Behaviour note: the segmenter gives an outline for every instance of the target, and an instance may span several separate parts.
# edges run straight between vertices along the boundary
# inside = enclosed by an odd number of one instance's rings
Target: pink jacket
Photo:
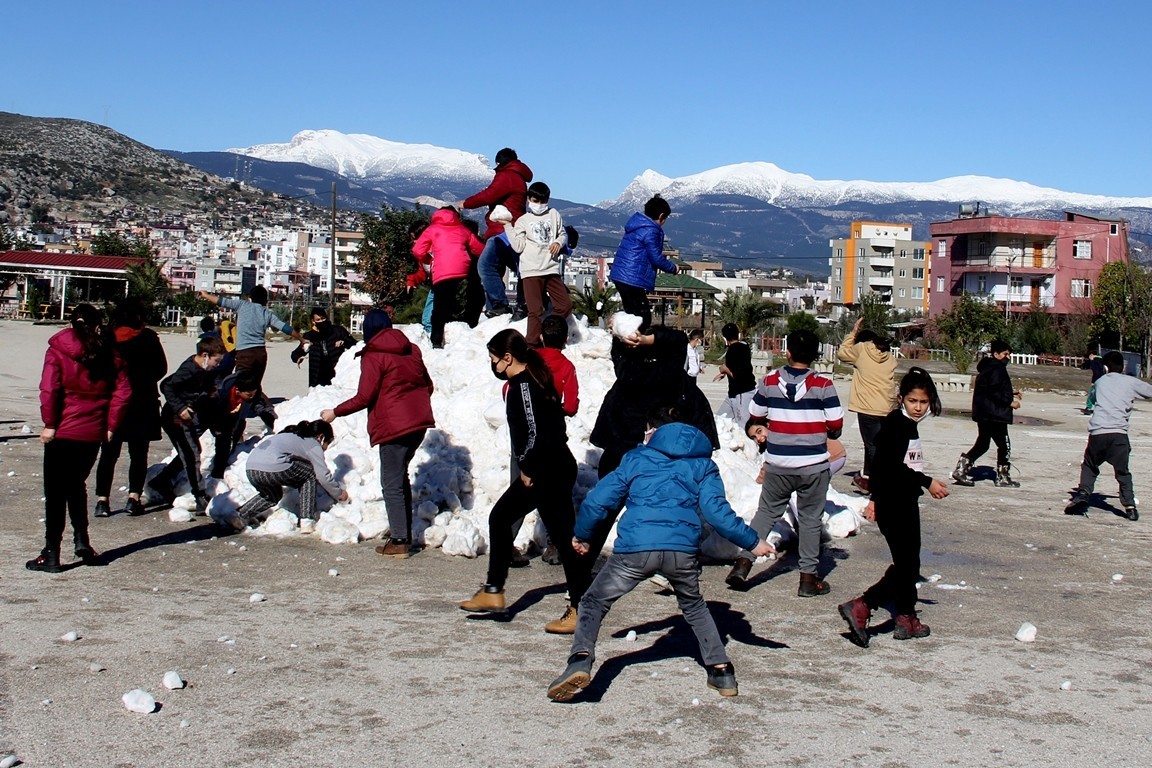
[[[41,417],[45,427],[56,430],[56,438],[86,442],[104,442],[109,431],[115,431],[122,423],[131,394],[129,379],[120,358],[116,357],[116,372],[114,381],[92,380],[80,360],[84,352],[80,340],[73,328],[67,328],[52,336],[46,353],[40,388]]]
[[[420,262],[426,262],[430,253],[432,258],[432,283],[436,284],[444,280],[464,278],[468,276],[471,258],[480,255],[483,249],[483,243],[462,224],[459,215],[450,210],[442,209],[433,213],[430,224],[418,238],[411,249],[413,254]]]

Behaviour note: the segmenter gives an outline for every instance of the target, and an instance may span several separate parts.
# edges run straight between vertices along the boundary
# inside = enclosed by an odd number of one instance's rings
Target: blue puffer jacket
[[[726,500],[724,485],[717,466],[711,459],[712,446],[703,432],[687,424],[673,423],[658,428],[646,445],[640,445],[626,454],[618,468],[603,478],[583,501],[575,526],[575,539],[589,541],[596,524],[627,500],[627,508],[618,524],[614,552],[675,551],[694,553],[699,551],[703,517],[720,535],[745,549],[751,549],[759,541],[756,532],[739,518]]]
[[[610,272],[610,279],[614,282],[621,283],[651,291],[655,288],[656,269],[671,273],[675,271],[675,265],[663,256],[664,233],[662,228],[652,219],[640,212],[633,215],[626,224],[624,236],[616,253]]]

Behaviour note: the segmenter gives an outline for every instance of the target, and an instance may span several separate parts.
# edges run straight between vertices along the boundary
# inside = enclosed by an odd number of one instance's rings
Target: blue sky
[[[1039,0],[946,2],[631,2],[409,3],[342,1],[52,2],[10,4],[5,12],[7,76],[0,92],[0,110],[101,122],[151,146],[189,151],[287,141],[299,130],[325,128],[493,154],[511,145],[558,197],[590,203],[614,197],[646,168],[677,177],[736,162],[765,161],[817,178],[922,181],[967,174],[1004,177],[1076,192],[1125,196],[1152,196],[1152,125],[1146,52],[1152,12],[1147,2]]]

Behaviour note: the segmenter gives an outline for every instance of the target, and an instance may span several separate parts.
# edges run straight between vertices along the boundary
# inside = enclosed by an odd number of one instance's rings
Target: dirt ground
[[[647,583],[619,602],[606,619],[592,688],[572,704],[553,704],[544,696],[547,683],[563,668],[569,641],[541,630],[564,610],[560,570],[537,561],[511,574],[509,620],[471,619],[455,607],[483,580],[486,563],[426,552],[406,561],[382,560],[369,544],[335,546],[304,538],[288,541],[222,534],[205,523],[172,524],[164,513],[93,520],[93,540],[107,564],[48,575],[23,569],[40,546],[43,532],[36,390],[44,345],[54,328],[0,321],[0,494],[0,618],[0,757],[13,752],[28,766],[159,766],[558,765],[1029,766],[1145,765],[1152,757],[1152,657],[1150,584],[1152,505],[1136,524],[1116,516],[1115,482],[1106,474],[1097,485],[1105,497],[1086,520],[1061,514],[1087,437],[1081,395],[1028,391],[1012,439],[1020,489],[997,489],[987,480],[940,501],[923,500],[923,574],[940,576],[920,589],[922,619],[933,628],[931,638],[897,643],[883,611],[869,650],[849,644],[835,606],[870,585],[888,564],[885,543],[874,528],[828,546],[823,565],[833,593],[813,600],[796,598],[795,561],[787,557],[771,571],[758,566],[748,592],[726,590],[724,565],[705,567],[702,583],[737,669],[741,696],[724,700],[706,688],[693,639],[670,597]],[[922,431],[929,473],[944,477],[976,434],[971,421],[953,415],[927,421]],[[1137,494],[1151,493],[1152,406],[1132,414]],[[287,362],[288,344],[272,344],[268,391],[286,396],[303,392],[307,375]],[[151,716],[127,712],[119,697],[137,687],[151,692],[162,706]],[[854,416],[844,431],[852,468],[861,451]],[[172,362],[191,352],[187,336],[165,338]],[[166,691],[160,680],[173,669],[190,683],[184,690]],[[952,413],[968,407],[968,395],[948,392],[944,401]],[[1025,620],[1039,628],[1033,644],[1013,639]],[[848,475],[833,483],[848,492]]]

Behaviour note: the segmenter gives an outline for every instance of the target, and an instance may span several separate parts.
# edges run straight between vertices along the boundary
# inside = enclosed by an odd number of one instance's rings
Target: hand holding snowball
[[[323,409],[320,415],[321,420],[327,423],[331,423],[335,421],[336,416],[333,409]]]
[[[750,552],[757,557],[766,556],[776,554],[776,549],[764,539],[760,539],[756,546]]]

